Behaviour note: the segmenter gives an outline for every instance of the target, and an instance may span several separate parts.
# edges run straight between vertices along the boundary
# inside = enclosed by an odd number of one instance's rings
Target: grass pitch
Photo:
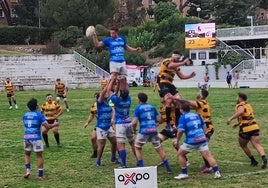
[[[110,188],[114,187],[114,174],[113,169],[119,166],[111,163],[110,162],[110,150],[108,141],[103,156],[102,161],[105,166],[101,168],[95,167],[95,160],[88,158],[92,151],[90,143],[90,135],[94,125],[95,121],[85,129],[82,128],[88,116],[90,107],[94,100],[92,95],[99,89],[85,89],[83,90],[70,90],[68,94],[68,99],[71,111],[67,114],[66,110],[60,118],[60,136],[63,147],[57,149],[53,134],[49,131],[49,139],[51,147],[45,150],[43,154],[45,162],[44,165],[46,180],[41,181],[36,178],[37,172],[37,165],[35,153],[32,154],[32,175],[26,180],[22,177],[24,172],[23,129],[22,120],[22,116],[27,110],[26,103],[32,97],[37,98],[40,106],[45,100],[45,95],[54,91],[22,91],[16,93],[16,98],[20,109],[9,110],[7,100],[4,93],[0,93],[0,124],[1,128],[0,141],[0,187],[26,187],[30,188],[39,187],[69,187]],[[231,126],[226,125],[227,118],[234,113],[234,107],[236,103],[237,96],[237,92],[242,91],[248,95],[248,101],[254,108],[257,121],[261,129],[261,143],[268,155],[268,141],[267,120],[268,108],[267,97],[268,89],[220,89],[210,88],[208,100],[211,106],[213,124],[215,125],[215,132],[209,144],[210,149],[220,168],[223,177],[219,180],[213,180],[213,173],[209,174],[203,174],[199,171],[203,162],[199,153],[192,153],[187,156],[191,164],[188,169],[190,178],[186,180],[180,181],[173,178],[181,171],[176,157],[176,153],[172,146],[171,139],[163,143],[164,150],[167,154],[173,170],[173,174],[166,174],[164,167],[158,167],[158,188],[188,187],[203,187],[207,188],[218,187],[268,187],[268,181],[267,177],[268,169],[261,170],[260,166],[261,160],[258,154],[250,147],[255,157],[259,162],[258,167],[249,167],[250,161],[237,144],[237,137],[238,129],[233,130]],[[160,104],[158,94],[153,92],[152,88],[131,88],[130,92],[133,100],[132,113],[134,108],[137,104],[137,93],[141,91],[146,92],[150,98],[148,102],[159,108]],[[156,166],[160,161],[160,159],[154,150],[152,144],[146,144],[143,149],[144,162],[146,166]],[[198,89],[194,88],[180,89],[180,91],[185,98],[195,100]],[[133,155],[131,154],[129,146],[127,146],[128,154],[128,166],[135,167],[136,163]]]

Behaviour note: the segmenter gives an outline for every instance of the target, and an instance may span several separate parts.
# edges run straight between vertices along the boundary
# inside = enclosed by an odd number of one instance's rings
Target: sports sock
[[[16,103],[17,105],[16,100],[13,100],[13,101],[16,106]]]
[[[12,106],[12,104],[10,100],[9,102],[9,106]]]
[[[101,164],[101,159],[98,159],[97,157],[96,161],[96,165],[100,166]]]
[[[140,167],[144,167],[144,165],[143,160],[138,160],[138,166]]]
[[[122,162],[122,166],[126,166],[126,150],[121,150],[119,151],[119,155],[120,157]]]
[[[185,167],[183,168],[181,168],[181,173],[183,174],[187,174],[187,168]]]
[[[253,155],[249,157],[251,161],[251,163],[253,163],[257,162],[254,157]]]
[[[49,146],[48,139],[48,135],[43,133],[42,135],[46,146]]]
[[[28,170],[26,169],[31,169],[31,167],[30,163],[26,164],[25,165],[25,169]]]
[[[266,158],[266,156],[264,155],[260,157],[263,159],[261,160],[265,160]]]
[[[43,175],[43,169],[38,169],[38,177],[43,177],[44,173]]]
[[[164,165],[165,166],[167,170],[171,170],[171,168],[168,160],[167,159],[163,161]]]
[[[59,133],[55,133],[54,136],[57,143],[57,144],[61,144],[60,143]]]
[[[171,107],[166,107],[166,124],[169,125],[170,125],[171,117]]]
[[[214,166],[213,169],[214,172],[220,171],[219,170],[218,166]]]

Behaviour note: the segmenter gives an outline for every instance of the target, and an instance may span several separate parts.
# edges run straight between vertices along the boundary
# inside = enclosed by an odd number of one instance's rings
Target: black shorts
[[[160,97],[164,97],[167,93],[171,93],[173,96],[177,94],[178,92],[177,88],[172,84],[162,83],[160,83],[158,84],[160,89],[159,91],[159,95]]]
[[[214,132],[214,129],[211,129],[207,134],[206,132],[206,137],[209,141]]]
[[[59,120],[47,120],[48,124],[52,124],[56,121],[57,122]]]
[[[168,138],[175,138],[177,135],[177,131],[172,131],[165,129],[162,130],[158,133],[161,134]]]
[[[15,95],[13,94],[7,94],[7,97],[11,97]]]
[[[259,136],[259,130],[253,130],[255,131],[251,131],[246,133],[239,133],[239,137],[244,139],[247,140],[251,140],[249,139],[253,136]]]
[[[65,96],[64,96],[61,94],[57,94],[57,97],[63,98],[63,99],[67,97]]]

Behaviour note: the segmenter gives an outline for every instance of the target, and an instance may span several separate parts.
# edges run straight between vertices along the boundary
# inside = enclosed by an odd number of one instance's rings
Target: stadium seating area
[[[70,88],[83,88],[98,87],[100,79],[100,77],[92,72],[88,69],[82,65],[75,61],[72,54],[66,54],[62,55],[42,55],[16,56],[10,57],[6,56],[0,57],[0,80],[4,81],[8,76],[12,81],[16,87],[17,90],[31,90],[48,89],[53,88],[56,79],[59,78]],[[3,84],[1,84],[0,90],[3,90]]]

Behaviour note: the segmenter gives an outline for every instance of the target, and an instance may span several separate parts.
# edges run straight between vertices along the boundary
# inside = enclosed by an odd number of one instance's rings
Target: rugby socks
[[[9,102],[9,106],[12,106],[12,104],[10,100]]]
[[[168,171],[171,171],[171,168],[169,163],[167,159],[163,161],[164,166],[165,166]]]
[[[48,135],[43,133],[42,135],[45,143],[46,147],[49,147],[48,139]]]
[[[184,167],[182,168],[181,169],[181,173],[183,174],[187,174],[187,169],[188,168]]]
[[[122,167],[126,167],[126,150],[120,150],[119,153],[120,159],[121,157]]]
[[[97,166],[101,166],[101,159],[97,158],[96,163]]]
[[[31,167],[30,163],[26,164],[25,163],[25,168],[26,170],[30,170],[31,168]]]
[[[218,171],[219,171],[219,170],[218,166],[214,166],[213,169],[214,173]]]
[[[171,107],[166,107],[166,124],[169,125],[170,125],[171,117]]]
[[[140,167],[144,167],[144,165],[143,160],[138,160],[138,166]]]
[[[13,101],[16,106],[16,103],[17,105],[16,100],[13,100]]]
[[[260,157],[263,159],[261,160],[265,160],[266,158],[266,156],[264,155]]]
[[[258,163],[252,154],[249,158],[250,158],[251,162],[251,166],[257,166]]]
[[[44,176],[43,169],[39,168],[41,169],[38,169],[38,177],[43,177]]]
[[[55,133],[54,136],[57,143],[59,146],[60,142],[59,133]]]

